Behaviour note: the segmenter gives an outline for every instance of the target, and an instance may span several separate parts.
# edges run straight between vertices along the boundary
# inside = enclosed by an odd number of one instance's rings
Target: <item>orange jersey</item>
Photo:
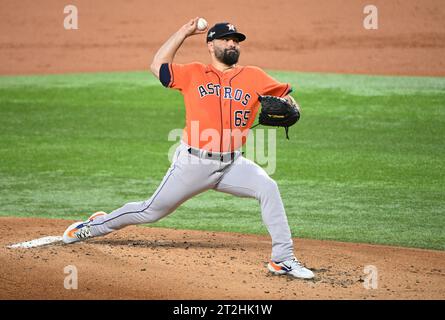
[[[238,66],[225,72],[221,72],[212,66],[200,63],[180,64],[172,63],[170,64],[163,64],[160,70],[160,80],[164,86],[180,90],[183,96],[186,110],[186,125],[183,132],[183,141],[192,147],[215,152],[231,152],[240,148],[244,145],[250,128],[253,124],[260,105],[258,99],[258,95],[270,95],[282,97],[289,94],[292,90],[289,84],[278,82],[258,67],[246,66]]]

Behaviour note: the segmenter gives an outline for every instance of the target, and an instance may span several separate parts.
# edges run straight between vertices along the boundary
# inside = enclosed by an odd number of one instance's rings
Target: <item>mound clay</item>
[[[206,232],[132,226],[104,237],[70,245],[59,244],[30,249],[8,249],[7,245],[50,235],[61,235],[70,221],[62,220],[15,218],[0,218],[0,272],[1,278],[0,299],[257,299],[443,299],[445,295],[444,252],[326,241],[294,239],[299,258],[317,274],[315,280],[302,280],[268,274],[266,266],[270,252],[270,237],[216,232]],[[67,290],[64,285],[67,274],[64,269],[68,265],[76,266],[78,274],[78,290]],[[368,273],[363,272],[366,266],[374,266],[377,273],[377,282],[368,281]]]

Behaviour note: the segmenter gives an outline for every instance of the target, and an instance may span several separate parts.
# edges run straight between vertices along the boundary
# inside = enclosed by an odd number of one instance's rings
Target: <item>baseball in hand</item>
[[[197,22],[197,29],[201,31],[206,29],[208,25],[207,21],[203,18],[199,18]]]

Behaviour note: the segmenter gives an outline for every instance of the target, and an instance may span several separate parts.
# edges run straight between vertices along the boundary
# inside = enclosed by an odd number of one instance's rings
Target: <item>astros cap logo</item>
[[[231,31],[235,31],[236,32],[235,26],[232,24],[227,24],[228,30]]]
[[[216,39],[220,39],[229,36],[233,36],[237,38],[239,42],[243,41],[247,38],[244,34],[237,32],[237,31],[236,27],[232,24],[227,22],[222,22],[224,23],[218,23],[208,30],[206,41],[208,42],[212,41]]]

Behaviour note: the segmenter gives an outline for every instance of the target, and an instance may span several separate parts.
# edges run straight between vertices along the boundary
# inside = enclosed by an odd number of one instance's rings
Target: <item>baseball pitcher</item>
[[[209,29],[199,30],[197,26],[198,18],[194,18],[184,25],[165,42],[154,56],[151,66],[151,71],[165,87],[178,90],[183,94],[186,111],[186,123],[183,133],[181,143],[177,148],[170,167],[156,191],[148,200],[128,203],[111,213],[97,212],[83,222],[77,222],[68,227],[64,233],[63,238],[64,243],[72,243],[94,237],[102,236],[130,225],[152,223],[166,216],[191,197],[210,189],[242,197],[256,198],[259,202],[263,221],[271,237],[272,243],[272,252],[268,266],[269,272],[282,275],[287,274],[297,278],[310,279],[314,277],[313,272],[302,265],[296,258],[293,251],[293,243],[286,214],[277,184],[260,166],[245,158],[240,150],[244,144],[257,113],[261,107],[260,124],[282,126],[286,128],[298,121],[300,114],[298,105],[289,94],[292,90],[289,84],[278,82],[259,68],[239,65],[240,43],[246,39],[245,35],[239,32],[232,23],[218,23]],[[197,62],[186,64],[178,64],[173,62],[177,51],[188,37],[205,33],[207,46],[212,62],[207,65]]]

